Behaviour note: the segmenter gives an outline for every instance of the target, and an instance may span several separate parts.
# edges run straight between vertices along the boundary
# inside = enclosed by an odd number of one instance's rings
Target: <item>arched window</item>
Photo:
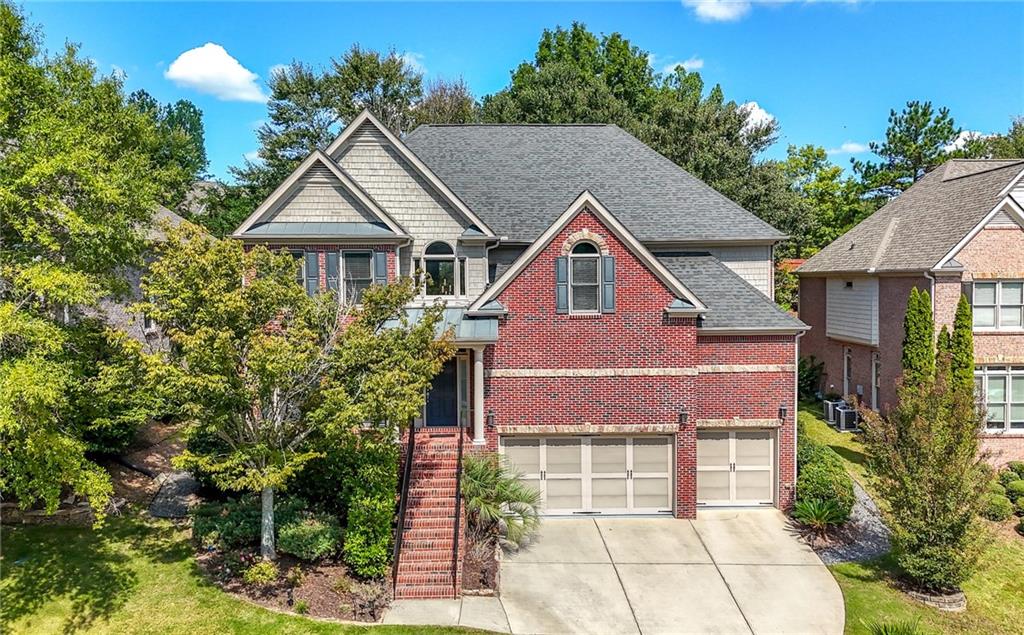
[[[425,286],[425,294],[429,296],[441,296],[460,295],[460,289],[465,274],[464,260],[457,259],[451,246],[447,242],[437,241],[427,245],[422,258],[422,269],[427,275]]]
[[[599,274],[600,258],[599,249],[591,242],[580,242],[572,248],[569,258],[569,311],[575,313],[595,313],[599,311],[600,303],[600,278]]]

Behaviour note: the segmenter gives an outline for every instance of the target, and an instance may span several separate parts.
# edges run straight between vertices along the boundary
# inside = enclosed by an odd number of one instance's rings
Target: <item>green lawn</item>
[[[911,600],[893,586],[895,569],[890,558],[867,563],[851,563],[829,566],[843,591],[846,608],[846,633],[869,633],[865,625],[875,621],[917,621],[927,633],[1024,633],[1024,540],[993,527],[988,538],[989,544],[975,574],[964,586],[968,601],[968,610],[960,614],[944,613]],[[870,492],[871,488],[866,476],[866,455],[863,445],[851,434],[838,432],[829,427],[820,416],[820,405],[802,404],[799,416],[806,435],[833,448],[843,458],[850,473]]]
[[[59,633],[63,632],[220,634],[227,633],[363,633],[385,634],[470,632],[461,629],[384,627],[350,627],[275,613],[228,596],[204,580],[196,569],[186,531],[164,521],[152,521],[136,515],[110,519],[102,530],[55,527],[3,527],[0,567],[0,633]]]

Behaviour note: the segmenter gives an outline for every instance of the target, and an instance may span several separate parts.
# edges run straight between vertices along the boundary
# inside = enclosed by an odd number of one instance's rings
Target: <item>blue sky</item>
[[[1024,114],[1024,2],[781,2],[684,0],[655,3],[500,4],[496,3],[415,4],[181,3],[32,3],[25,7],[33,22],[41,24],[50,51],[72,40],[105,72],[124,71],[128,90],[144,88],[161,101],[189,98],[203,110],[211,172],[220,177],[257,147],[254,129],[267,113],[261,99],[271,67],[297,59],[319,66],[357,42],[367,48],[396,49],[423,67],[427,78],[462,76],[479,97],[508,84],[509,71],[533,53],[541,30],[580,20],[596,33],[618,31],[652,55],[656,70],[681,61],[700,70],[707,84],[721,83],[728,99],[755,103],[781,124],[781,139],[766,155],[784,157],[786,144],[816,144],[835,151],[832,159],[845,166],[869,142],[883,136],[889,109],[914,98],[949,107],[959,126],[984,133],[1006,131],[1013,116]]]

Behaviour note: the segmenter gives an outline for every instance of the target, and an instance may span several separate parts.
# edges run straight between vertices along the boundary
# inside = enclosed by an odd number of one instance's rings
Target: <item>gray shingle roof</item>
[[[418,127],[404,140],[408,147],[442,179],[492,230],[513,240],[533,241],[585,190],[591,190],[641,241],[668,240],[692,240],[783,239],[781,233],[615,125],[426,125]]]
[[[782,310],[761,292],[720,262],[717,258],[705,254],[679,255],[655,254],[656,257],[709,308],[703,323],[703,328],[742,329],[806,329],[801,321]]]
[[[1024,160],[952,160],[926,175],[910,188],[811,258],[798,269],[798,273],[881,271],[918,271],[931,269],[999,203],[999,193],[1024,167]]]
[[[247,237],[266,238],[273,237],[296,238],[351,238],[374,237],[393,237],[397,235],[382,224],[376,223],[342,222],[276,222],[272,221],[254,225],[241,235]]]

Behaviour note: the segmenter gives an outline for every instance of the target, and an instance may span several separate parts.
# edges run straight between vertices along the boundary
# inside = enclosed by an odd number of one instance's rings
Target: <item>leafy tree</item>
[[[876,482],[876,488],[887,503],[888,524],[892,531],[892,542],[897,563],[906,577],[917,586],[932,591],[955,590],[971,575],[980,553],[976,530],[976,518],[985,500],[983,495],[988,484],[987,470],[980,456],[978,436],[984,417],[976,408],[972,387],[949,378],[950,356],[946,353],[935,377],[919,378],[919,372],[904,370],[904,377],[898,389],[898,405],[883,416],[865,407],[861,409],[866,444],[869,450],[869,469]],[[916,295],[928,299],[926,292]]]
[[[832,242],[870,214],[872,206],[861,197],[862,188],[855,178],[844,176],[842,168],[830,162],[824,148],[809,145],[798,147],[790,145],[787,152],[787,159],[783,165],[783,170],[790,182],[791,188],[800,196],[803,213],[807,216],[804,232],[789,231],[791,238],[783,247],[786,254],[797,258],[808,256]]]
[[[97,387],[118,374],[97,358],[93,345],[105,334],[86,333],[93,327],[81,318],[84,311],[97,306],[101,298],[125,293],[124,268],[139,263],[144,243],[142,231],[149,224],[159,196],[181,177],[178,170],[157,164],[152,153],[160,136],[154,121],[125,100],[120,77],[100,77],[92,64],[79,58],[77,46],[69,44],[58,54],[44,58],[39,45],[40,35],[10,3],[1,2],[0,19],[0,155],[0,369],[0,490],[26,507],[39,504],[51,511],[58,506],[64,488],[86,497],[100,515],[112,491],[107,474],[85,456],[91,442],[102,443],[101,434],[88,441],[83,426],[103,426],[102,417],[119,416],[117,400],[93,401]],[[82,416],[92,408],[96,419]]]
[[[476,122],[478,106],[467,84],[461,78],[455,81],[450,81],[438,79],[432,81],[428,84],[424,97],[414,108],[412,112],[416,125],[427,124],[458,124]]]
[[[166,206],[174,208],[180,205],[194,182],[205,174],[208,162],[204,144],[204,131],[201,111],[189,100],[179,100],[171,104],[161,105],[143,89],[130,94],[127,101],[151,118],[158,131],[155,146],[151,150],[154,162],[163,168],[176,171],[178,177],[162,195],[161,199]]]
[[[350,120],[367,108],[388,128],[399,135],[409,131],[414,124],[412,108],[422,97],[422,74],[393,50],[385,54],[353,45],[341,58],[332,60],[332,72],[324,76],[332,99],[331,105],[343,121]]]
[[[909,385],[919,385],[932,380],[935,373],[935,334],[930,295],[925,291],[920,291],[915,287],[910,292],[904,322],[905,335],[903,340],[901,365],[904,379]]]
[[[957,388],[974,391],[974,361],[973,320],[971,306],[965,295],[961,295],[956,309],[950,345],[951,367],[951,380]]]
[[[973,143],[969,149],[958,153],[951,153],[948,149],[958,138],[962,131],[955,123],[947,108],[934,109],[931,102],[908,101],[904,109],[898,114],[895,109],[890,111],[885,141],[869,143],[870,150],[882,159],[880,163],[852,160],[854,172],[861,178],[867,191],[885,198],[894,197],[908,188],[925,174],[927,169],[956,156],[966,156],[979,148]]]
[[[371,423],[365,439],[394,445],[395,434],[422,405],[424,391],[451,349],[447,338],[435,341],[434,330],[443,315],[441,304],[429,309],[421,322],[392,329],[380,328],[415,294],[411,282],[369,289],[364,295],[362,308],[343,307],[332,292],[309,297],[295,281],[296,263],[288,252],[274,253],[261,246],[246,250],[239,242],[209,240],[197,227],[187,224],[171,232],[143,281],[145,300],[138,308],[163,325],[173,345],[161,387],[177,400],[188,427],[189,448],[175,460],[182,467],[211,475],[217,485],[227,490],[260,492],[262,502],[261,554],[268,559],[275,558],[273,495],[319,453],[313,437],[364,433],[361,424]]]
[[[993,138],[988,140],[988,144],[990,152],[992,158],[999,159],[1012,159],[1024,157],[1024,116],[1017,117],[1012,121],[1010,129],[1005,134],[997,135]]]

